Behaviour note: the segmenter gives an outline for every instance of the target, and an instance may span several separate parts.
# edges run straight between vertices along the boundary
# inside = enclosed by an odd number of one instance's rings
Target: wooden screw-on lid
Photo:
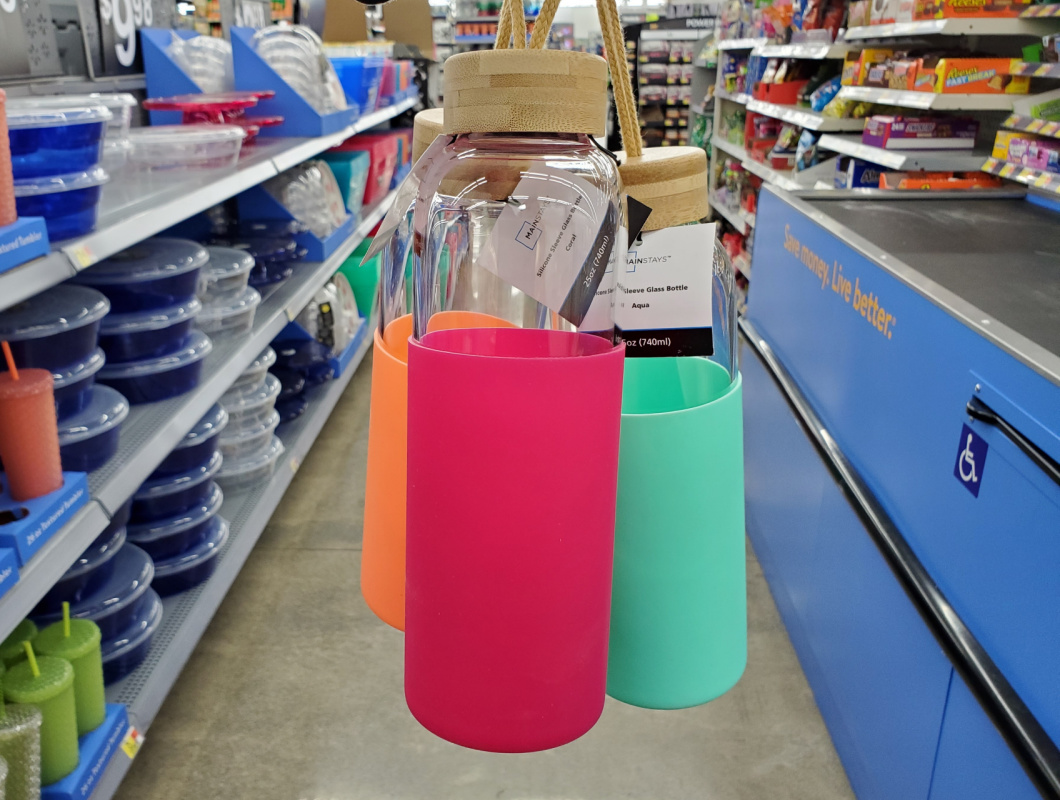
[[[653,209],[643,229],[648,232],[700,220],[708,214],[708,168],[705,151],[694,147],[662,147],[645,149],[640,157],[627,157],[624,152],[617,153],[623,185],[629,195]]]
[[[444,110],[440,108],[431,108],[419,112],[415,115],[414,120],[412,151],[412,163],[418,161],[423,152],[431,145],[437,136],[443,133]]]
[[[525,132],[605,134],[607,106],[607,64],[602,58],[588,53],[538,49],[477,50],[452,56],[445,61],[443,87],[445,102],[444,132],[452,134],[479,132]]]

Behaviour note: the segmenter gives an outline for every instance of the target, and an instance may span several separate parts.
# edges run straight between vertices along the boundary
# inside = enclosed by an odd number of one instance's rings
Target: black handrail
[[[947,600],[883,507],[842,452],[793,379],[749,321],[741,317],[739,325],[743,338],[762,359],[802,426],[821,454],[834,477],[841,486],[901,585],[936,639],[996,727],[1044,799],[1060,800],[1060,750]]]
[[[1052,481],[1060,485],[1060,465],[1004,418],[980,399],[974,396],[966,405],[966,412],[973,418],[996,427],[1033,461]]]

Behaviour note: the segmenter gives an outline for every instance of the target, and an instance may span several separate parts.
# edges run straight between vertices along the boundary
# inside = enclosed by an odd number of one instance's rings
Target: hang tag
[[[586,181],[568,172],[541,165],[525,172],[494,225],[487,245],[477,259],[477,263],[577,326],[581,325],[594,299],[617,241],[618,215],[603,193]]]
[[[600,333],[605,332],[609,339],[614,326],[614,309],[616,288],[613,273],[613,267],[609,265],[605,268],[604,277],[582,322],[578,327],[579,331],[585,333]],[[627,250],[627,233],[625,227],[620,226],[618,230],[618,250],[613,265],[620,265],[625,263]]]
[[[627,343],[627,357],[708,356],[714,353],[712,330],[712,283],[716,225],[710,223],[680,226],[642,233],[640,242],[630,246],[624,268],[616,277],[615,317],[616,340]]]

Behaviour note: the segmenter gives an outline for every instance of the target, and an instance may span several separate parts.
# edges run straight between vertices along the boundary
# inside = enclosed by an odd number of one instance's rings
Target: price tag
[[[104,70],[109,73],[114,72],[133,72],[137,59],[137,29],[144,27],[153,27],[155,20],[153,0],[99,0],[99,11],[103,48]]]
[[[301,461],[298,457],[294,456],[289,460],[289,464],[292,474],[296,473],[300,467]]]
[[[1060,122],[1053,121],[1048,123],[1041,129],[1040,133],[1049,136],[1053,136],[1060,128]]]
[[[1042,128],[1045,124],[1045,119],[1035,119],[1026,127],[1027,131],[1032,132],[1036,132]]]
[[[85,245],[81,244],[70,247],[65,250],[68,256],[74,261],[76,265],[82,268],[86,268],[94,263],[95,260],[89,248]]]
[[[134,726],[130,726],[121,744],[121,748],[130,759],[134,759],[138,753],[144,740],[144,734],[138,731]]]

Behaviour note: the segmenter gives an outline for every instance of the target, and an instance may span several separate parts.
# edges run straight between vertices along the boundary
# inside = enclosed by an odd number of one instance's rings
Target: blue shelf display
[[[79,508],[87,503],[89,496],[86,473],[80,472],[63,472],[64,483],[61,488],[44,496],[21,502],[16,501],[3,491],[0,491],[0,514],[10,514],[13,519],[0,526],[0,548],[11,548],[16,552],[19,565],[24,566],[55,532],[61,529]]]
[[[99,727],[81,737],[79,741],[80,761],[76,769],[60,781],[41,788],[41,800],[86,800],[91,796],[110,761],[118,751],[129,728],[129,722],[126,706],[118,704],[107,704],[105,721]]]
[[[261,186],[256,186],[239,195],[237,200],[241,219],[268,219],[291,220],[295,219],[290,212]],[[306,259],[310,261],[322,261],[329,257],[337,248],[351,236],[356,225],[356,218],[352,215],[348,215],[344,223],[322,240],[309,230],[295,235],[299,245],[307,250]]]
[[[0,274],[39,257],[49,253],[49,240],[43,217],[22,217],[9,225],[0,227]]]
[[[145,28],[140,30],[143,53],[148,98],[157,98],[202,93],[198,86],[168,54],[167,48],[172,41],[174,35],[186,40],[199,36],[194,31]],[[151,125],[181,124],[184,115],[179,111],[149,111]]]

